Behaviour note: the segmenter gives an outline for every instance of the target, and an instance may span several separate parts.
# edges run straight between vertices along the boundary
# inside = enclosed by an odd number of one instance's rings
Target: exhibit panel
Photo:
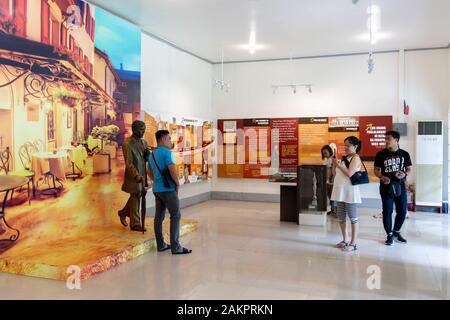
[[[147,142],[149,147],[153,149],[157,147],[157,143],[155,135],[158,130],[168,130],[173,144],[172,150],[181,185],[210,180],[213,175],[213,164],[215,159],[214,127],[212,121],[191,117],[167,115],[153,112],[149,113],[143,110],[143,118],[147,128],[144,137]]]
[[[378,181],[373,172],[373,163],[376,153],[384,148],[385,133],[392,129],[392,116],[351,116],[347,117],[328,117],[252,119],[217,120],[218,135],[218,178],[251,179],[267,179],[271,182],[297,182],[297,166],[311,164],[319,165],[323,163],[321,148],[326,145],[330,146],[338,160],[345,156],[344,145],[344,140],[350,136],[354,136],[362,140],[362,149],[360,155],[369,171],[371,183]]]

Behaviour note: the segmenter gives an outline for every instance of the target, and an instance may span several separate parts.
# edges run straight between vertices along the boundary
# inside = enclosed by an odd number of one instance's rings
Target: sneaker
[[[389,246],[393,246],[394,244],[394,235],[392,234],[390,235],[388,235],[387,240],[385,242],[386,245]]]
[[[400,233],[394,233],[394,237],[396,242],[406,244],[407,242],[407,240],[406,239],[402,237]]]

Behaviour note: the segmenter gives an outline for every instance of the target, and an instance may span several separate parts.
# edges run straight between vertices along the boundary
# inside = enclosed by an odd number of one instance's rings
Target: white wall
[[[211,108],[211,78],[212,66],[205,62],[192,56],[178,50],[162,42],[156,40],[147,35],[142,34],[142,83],[141,88],[142,106],[144,110],[168,114],[181,115],[187,115],[200,118],[211,119],[212,115]]]
[[[220,77],[220,65],[212,66],[151,37],[143,34],[142,39],[142,110],[179,115],[187,115],[209,119],[271,117],[334,116],[355,115],[392,115],[394,122],[408,122],[408,136],[401,139],[401,147],[410,151],[414,163],[415,153],[415,128],[417,120],[434,119],[442,119],[447,123],[450,104],[450,53],[448,49],[404,52],[404,56],[400,53],[375,54],[375,71],[371,74],[367,74],[367,55],[304,59],[289,61],[273,61],[227,64],[224,69],[224,79],[231,84],[231,90],[227,93],[212,88],[212,80]],[[248,193],[279,194],[279,185],[262,180],[240,179],[215,179],[211,182],[183,187],[180,194],[181,198],[187,197],[210,191],[243,192]],[[314,83],[313,93],[309,94],[304,90],[299,90],[295,96],[287,89],[281,89],[274,95],[271,88],[271,84],[287,84],[292,83]],[[377,184],[362,186],[363,198],[378,198]],[[410,116],[404,116],[401,102],[404,96],[411,108]]]
[[[369,75],[367,71],[367,56],[363,55],[283,61],[259,62],[227,64],[224,69],[224,79],[232,85],[229,94],[218,90],[213,90],[213,111],[215,119],[234,118],[326,116],[355,115],[393,115],[393,121],[408,121],[408,136],[401,139],[401,147],[409,151],[414,159],[415,151],[415,121],[421,119],[441,119],[447,122],[450,80],[449,79],[449,49],[407,52],[403,60],[399,53],[375,54],[375,71]],[[213,183],[213,191],[226,191],[279,194],[279,185],[260,180],[240,180],[216,179]],[[299,90],[295,96],[289,89],[281,89],[274,95],[271,88],[271,84],[288,84],[292,82],[297,83],[314,83],[313,93],[309,94],[304,90]],[[399,102],[402,97],[403,81],[399,74],[403,68],[404,59],[405,83],[404,92],[411,109],[410,117],[403,117]],[[377,184],[362,187],[363,197],[370,198],[378,198]],[[220,78],[220,64],[213,67],[213,78]]]
[[[211,107],[212,103],[211,90],[211,82],[212,66],[208,63],[196,58],[155,39],[143,33],[141,41],[142,55],[141,91],[142,109],[148,112],[156,112],[181,116],[190,116],[205,119],[213,119]],[[180,199],[186,198],[211,191],[211,181],[181,186],[180,191]],[[154,205],[153,195],[149,195],[147,204],[149,207]]]

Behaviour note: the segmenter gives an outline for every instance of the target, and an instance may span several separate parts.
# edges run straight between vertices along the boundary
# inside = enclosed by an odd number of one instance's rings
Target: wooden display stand
[[[280,221],[289,222],[294,222],[298,224],[298,203],[297,205],[298,199],[298,189],[296,184],[290,185],[280,185]]]
[[[103,173],[107,173],[111,172],[111,155],[108,153],[101,153],[97,154],[93,154],[93,173],[96,174]]]

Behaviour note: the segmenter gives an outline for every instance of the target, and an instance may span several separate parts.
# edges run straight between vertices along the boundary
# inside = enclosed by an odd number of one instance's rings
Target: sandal
[[[348,242],[342,241],[341,242],[337,244],[333,247],[338,248],[342,249],[347,247],[348,246]]]
[[[185,254],[189,254],[193,252],[192,251],[191,249],[184,248],[183,247],[181,252],[172,252],[173,255]]]
[[[357,251],[357,245],[355,244],[352,245],[350,244],[348,245],[344,248],[342,250],[345,252],[350,252]]]
[[[157,249],[158,252],[163,252],[168,250],[171,249],[171,246],[167,244],[165,244],[165,246],[160,249]]]

